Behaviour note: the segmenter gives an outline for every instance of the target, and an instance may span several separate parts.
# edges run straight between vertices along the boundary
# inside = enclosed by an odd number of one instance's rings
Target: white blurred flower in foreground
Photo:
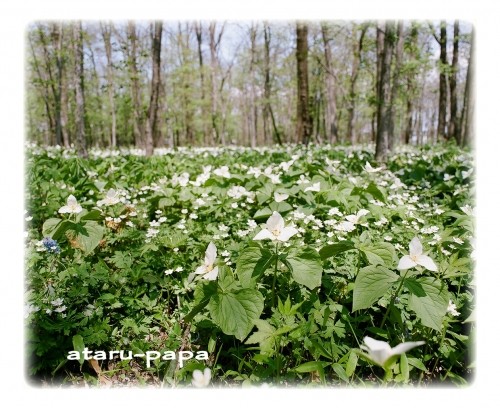
[[[319,192],[320,190],[320,182],[317,182],[306,188],[305,189],[304,191],[306,192],[308,191]]]
[[[371,173],[375,173],[380,171],[384,168],[382,167],[373,168],[369,162],[367,161],[365,164],[364,169],[366,172]]]
[[[298,233],[297,229],[293,227],[285,227],[283,218],[278,212],[274,211],[272,215],[269,218],[266,223],[266,227],[259,232],[254,238],[254,240],[259,240],[270,239],[274,241],[277,240],[283,242],[287,241],[294,235]]]
[[[357,225],[355,224],[360,224],[360,218],[365,215],[366,215],[371,211],[364,209],[362,209],[358,211],[357,214],[349,215],[348,214],[345,218],[351,223]]]
[[[105,198],[102,200],[97,201],[97,206],[103,206],[101,205],[110,206],[116,204],[120,202],[117,191],[113,190],[115,189],[109,189],[107,193]]]
[[[194,370],[192,376],[192,385],[198,388],[203,388],[208,386],[210,382],[211,378],[211,372],[209,368],[205,368],[203,372],[200,370]]]
[[[286,200],[289,196],[288,194],[284,193],[282,193],[274,192],[274,200],[278,203]]]
[[[406,352],[415,347],[425,344],[425,341],[409,342],[405,342],[400,344],[393,348],[391,348],[387,342],[383,341],[376,340],[366,336],[364,339],[364,344],[360,346],[363,350],[367,351],[369,356],[371,360],[383,367],[391,357],[399,355]]]
[[[195,274],[201,274],[204,279],[209,280],[215,280],[218,275],[218,268],[216,265],[214,268],[214,263],[216,259],[217,253],[217,248],[211,241],[206,250],[204,264],[200,266],[196,269]]]
[[[61,207],[58,211],[60,213],[74,213],[76,214],[81,212],[82,208],[78,203],[76,199],[73,195],[71,195],[67,198],[67,202],[65,206]]]
[[[456,309],[457,306],[451,301],[453,300],[449,300],[449,304],[447,308],[447,313],[449,313],[453,316],[459,316],[460,314]]]
[[[422,245],[417,237],[414,237],[410,243],[409,248],[409,255],[405,255],[400,259],[397,269],[404,270],[420,265],[432,271],[437,271],[437,267],[433,260],[428,256],[423,254],[423,250]]]

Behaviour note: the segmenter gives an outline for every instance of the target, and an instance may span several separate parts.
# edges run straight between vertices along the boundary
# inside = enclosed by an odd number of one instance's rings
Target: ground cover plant
[[[166,387],[271,385],[276,386],[329,386],[464,385],[473,381],[474,359],[474,242],[473,217],[474,176],[471,152],[449,145],[400,148],[380,167],[374,159],[374,146],[281,146],[252,149],[239,147],[158,149],[153,157],[144,157],[139,150],[89,150],[89,158],[81,158],[71,149],[26,147],[26,325],[27,377],[35,383],[108,385],[149,384]],[[93,358],[86,358],[83,350],[94,350]],[[109,350],[125,352],[111,356]],[[129,352],[140,357],[125,358]]]

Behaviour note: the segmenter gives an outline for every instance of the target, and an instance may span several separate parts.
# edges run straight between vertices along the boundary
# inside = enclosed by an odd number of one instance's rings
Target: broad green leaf
[[[94,221],[87,221],[84,225],[80,224],[72,226],[70,230],[67,231],[67,235],[73,247],[81,249],[85,253],[90,253],[96,248],[103,237],[104,233],[104,228]]]
[[[398,275],[383,266],[374,266],[370,265],[361,269],[358,274],[355,281],[353,297],[353,306],[352,311],[368,308],[388,291],[391,286],[399,279]]]
[[[67,220],[63,220],[56,218],[50,218],[45,221],[42,228],[42,233],[44,237],[48,236],[57,241],[61,239],[64,235],[67,229],[74,225],[71,221]]]
[[[287,213],[293,210],[293,207],[289,204],[286,202],[282,202],[276,203],[278,202],[272,202],[269,206],[271,210],[271,211],[275,211],[281,214],[283,217],[285,213]]]
[[[293,330],[297,325],[286,325],[281,327],[277,329],[269,323],[267,321],[258,319],[254,322],[258,330],[251,335],[244,344],[259,344],[260,351],[262,354],[271,355],[274,353],[276,345],[276,341],[278,337]]]
[[[319,361],[311,361],[302,364],[292,369],[292,371],[298,372],[299,373],[303,373],[318,372],[322,381],[324,381],[324,367],[325,367],[330,363]]]
[[[332,367],[337,375],[338,375],[340,379],[346,382],[349,382],[349,378],[344,369],[339,363],[335,363],[331,365],[333,366]]]
[[[330,257],[334,256],[338,254],[355,248],[354,244],[352,241],[346,240],[344,241],[340,241],[336,243],[330,245],[324,246],[324,247],[320,249],[319,253],[322,259],[326,259]]]
[[[385,191],[380,187],[376,186],[372,181],[365,190],[367,192],[373,196],[376,199],[383,202],[386,202],[386,197],[383,191]]]
[[[258,290],[247,288],[233,292],[225,293],[220,292],[211,298],[208,304],[208,309],[213,322],[220,327],[225,334],[234,335],[237,339],[242,340],[248,335],[254,326],[255,320],[259,318],[264,308],[264,299],[262,295]]]
[[[293,278],[296,282],[305,286],[312,290],[313,289],[321,285],[321,279],[323,270],[319,254],[313,248],[305,248],[300,250],[291,256],[287,256],[286,260],[291,268],[291,273]]]
[[[418,279],[409,278],[405,280],[405,285],[410,292],[408,307],[414,311],[421,320],[422,324],[441,332],[442,322],[447,310],[449,299],[449,294],[445,284],[439,280],[431,277],[423,277]]]
[[[268,207],[267,207],[259,209],[254,215],[253,218],[256,220],[261,220],[265,219],[267,220],[272,214],[272,210]]]
[[[183,319],[185,323],[192,321],[194,317],[200,313],[208,304],[211,298],[216,295],[217,291],[217,283],[214,281],[200,281],[197,285],[194,292],[194,299],[196,303],[191,310]]]
[[[100,220],[103,218],[102,215],[101,211],[97,210],[92,210],[89,212],[88,213],[85,209],[79,214],[79,218],[77,215],[77,220],[89,221],[90,220]],[[85,213],[83,213],[83,211],[85,211]]]
[[[400,360],[399,364],[402,377],[403,381],[406,382],[409,380],[409,367],[407,358],[405,353],[404,353],[400,355]]]
[[[175,205],[175,199],[174,199],[170,197],[164,197],[158,200],[158,207],[159,209],[163,209],[166,207],[170,207]]]
[[[74,335],[72,339],[73,347],[74,351],[78,351],[80,355],[80,359],[79,360],[80,364],[83,364],[84,360],[84,356],[83,353],[85,346],[83,338],[81,335]]]
[[[411,357],[407,357],[408,364],[422,371],[427,372],[427,370],[425,366],[422,362],[422,361],[416,358]]]
[[[389,268],[393,266],[396,260],[396,255],[395,250],[392,244],[383,242],[373,244],[369,245],[360,245],[359,248],[363,253],[366,257],[368,261],[371,265],[383,265]]]
[[[275,256],[269,250],[258,247],[247,247],[241,251],[236,264],[236,272],[243,288],[250,288],[255,287],[255,284],[267,268],[273,266],[275,261]]]

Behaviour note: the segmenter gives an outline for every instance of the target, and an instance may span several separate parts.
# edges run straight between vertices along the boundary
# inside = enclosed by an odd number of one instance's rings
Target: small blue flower
[[[46,237],[44,238],[43,238],[42,242],[45,248],[50,252],[54,253],[59,254],[61,250],[57,242],[51,238],[50,237]]]

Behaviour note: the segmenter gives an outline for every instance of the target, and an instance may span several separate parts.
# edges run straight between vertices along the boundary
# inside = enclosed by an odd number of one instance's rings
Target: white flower
[[[288,194],[284,193],[282,193],[274,192],[274,200],[278,203],[286,200],[289,196]]]
[[[262,229],[254,238],[254,240],[259,240],[270,239],[274,241],[277,240],[283,242],[287,241],[294,235],[298,233],[298,230],[293,227],[285,227],[283,218],[278,212],[274,211],[272,215],[269,218],[266,223],[266,228]]]
[[[387,342],[383,341],[376,340],[366,336],[364,339],[364,343],[360,348],[368,352],[369,356],[373,361],[383,367],[387,361],[392,357],[406,352],[415,347],[425,344],[426,343],[422,341],[412,342],[405,342],[400,344],[393,348],[391,348]]]
[[[214,263],[216,259],[217,253],[217,248],[211,241],[206,250],[204,264],[200,266],[196,269],[195,274],[199,274],[203,275],[203,278],[207,280],[215,280],[218,275],[218,268],[216,265],[214,268]]]
[[[118,194],[114,189],[110,189],[107,193],[105,198],[102,200],[97,201],[97,206],[99,206],[99,207],[103,205],[110,206],[119,203],[120,201]]]
[[[353,224],[359,224],[360,222],[360,218],[365,215],[371,212],[365,209],[361,209],[354,215],[348,215],[344,218],[348,219],[346,220]]]
[[[194,370],[192,376],[192,383],[195,387],[200,388],[206,387],[209,385],[211,378],[211,372],[209,368],[205,368],[203,372],[199,370]]]
[[[466,205],[459,208],[466,214],[470,216],[473,216],[474,214],[474,210],[470,205]]]
[[[315,183],[311,186],[307,187],[304,191],[306,192],[308,191],[319,192],[320,190],[320,182],[316,182],[318,183]]]
[[[423,254],[423,250],[422,245],[417,237],[414,237],[410,243],[409,248],[409,255],[404,255],[400,260],[397,268],[403,270],[404,270],[420,265],[432,271],[437,271],[437,267],[431,258]]]
[[[383,167],[373,168],[369,162],[367,161],[364,167],[364,170],[369,173],[375,173],[380,171],[384,168]]]
[[[61,306],[63,303],[63,299],[59,298],[55,299],[57,300],[51,301],[51,304],[54,306]]]
[[[169,275],[173,273],[175,271],[172,269],[168,269],[164,271],[165,275]]]
[[[451,314],[453,316],[459,316],[460,314],[456,309],[456,305],[451,301],[453,300],[449,300],[449,304],[447,308],[447,312]]]
[[[67,204],[59,209],[58,212],[62,214],[63,213],[74,213],[76,214],[81,212],[82,208],[78,203],[76,199],[73,195],[70,195],[67,199]]]
[[[214,170],[213,173],[218,176],[220,176],[226,178],[230,178],[231,176],[229,171],[228,166],[223,166],[219,168]]]

